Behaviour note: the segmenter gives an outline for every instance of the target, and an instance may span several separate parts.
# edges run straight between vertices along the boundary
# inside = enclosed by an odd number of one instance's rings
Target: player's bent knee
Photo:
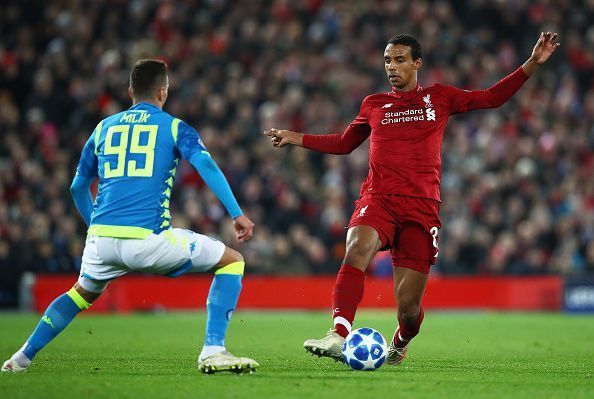
[[[223,256],[216,266],[215,274],[234,274],[243,275],[244,273],[245,264],[243,256],[237,251],[231,248],[226,247]]]
[[[76,289],[83,297],[91,299],[91,302],[98,298],[103,291],[108,287],[109,281],[94,280],[88,278],[84,276],[80,276],[77,282],[74,286]]]
[[[236,262],[242,262],[245,260],[244,259],[240,252],[237,251],[231,248],[226,246],[223,254],[220,260],[217,264],[216,267],[218,268],[223,267],[231,263]]]

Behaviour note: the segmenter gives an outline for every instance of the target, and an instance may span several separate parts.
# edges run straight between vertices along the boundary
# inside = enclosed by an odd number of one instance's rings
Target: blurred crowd
[[[541,30],[559,31],[561,47],[513,99],[497,110],[481,111],[453,117],[446,130],[443,147],[442,201],[439,263],[433,270],[440,273],[520,274],[579,273],[594,269],[594,0],[394,1],[293,0],[245,1],[217,0],[47,1],[11,0],[0,3],[0,276],[3,286],[14,286],[21,272],[74,272],[79,268],[86,229],[70,198],[69,188],[82,146],[99,120],[131,106],[127,91],[129,69],[137,59],[157,57],[168,61],[171,89],[166,110],[194,126],[228,178],[246,214],[257,223],[255,238],[241,249],[252,273],[334,273],[344,253],[345,227],[367,170],[367,142],[348,156],[323,155],[298,148],[273,149],[261,132],[270,126],[314,133],[341,132],[357,114],[361,101],[367,94],[390,90],[383,69],[383,48],[392,35],[405,32],[415,35],[423,44],[424,64],[419,77],[424,86],[438,82],[468,89],[484,89],[518,67],[529,55]],[[172,202],[173,223],[233,242],[233,227],[220,204],[188,164],[180,165]],[[390,272],[389,259],[380,253],[371,271],[379,275]]]

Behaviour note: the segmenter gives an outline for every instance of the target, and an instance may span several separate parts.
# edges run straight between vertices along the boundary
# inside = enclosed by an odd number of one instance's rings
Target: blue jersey
[[[109,117],[99,123],[85,145],[77,169],[77,175],[88,178],[99,177],[98,193],[94,205],[88,234],[124,238],[144,238],[152,233],[158,233],[171,227],[169,203],[177,166],[182,157],[189,160],[194,154],[202,152],[208,154],[197,131],[193,128],[154,105],[140,102],[128,110]]]

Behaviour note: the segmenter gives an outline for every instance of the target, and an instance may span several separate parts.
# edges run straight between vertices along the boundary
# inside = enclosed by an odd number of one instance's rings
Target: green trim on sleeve
[[[95,155],[98,155],[98,148],[100,137],[100,135],[102,128],[103,121],[101,121],[97,126],[95,129],[94,146],[94,151]]]
[[[180,119],[176,118],[174,118],[172,122],[171,129],[172,134],[174,141],[174,143],[177,143],[178,131],[179,125],[181,121]]]

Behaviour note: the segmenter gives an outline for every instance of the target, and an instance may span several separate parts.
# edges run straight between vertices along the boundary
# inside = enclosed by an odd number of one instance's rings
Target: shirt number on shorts
[[[436,254],[433,256],[436,257],[438,256],[438,227],[432,227],[430,230],[430,234],[432,235],[433,239],[433,245],[436,249]]]
[[[145,125],[137,124],[133,126],[131,138],[129,141],[130,125],[120,125],[110,126],[107,131],[105,141],[104,155],[117,155],[115,168],[114,169],[109,161],[104,163],[104,178],[124,177],[127,165],[127,176],[136,177],[150,177],[153,175],[154,157],[158,125]],[[141,154],[145,156],[144,167],[137,167],[138,162],[134,159],[129,159],[126,165],[126,159],[129,154]],[[145,144],[141,144],[141,138],[144,134],[148,134]],[[116,142],[116,137],[120,139]]]

